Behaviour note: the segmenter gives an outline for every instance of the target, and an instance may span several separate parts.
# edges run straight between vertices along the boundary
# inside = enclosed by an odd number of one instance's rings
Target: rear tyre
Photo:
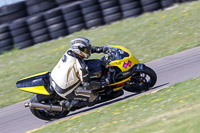
[[[30,109],[30,110],[34,116],[35,115],[38,118],[43,120],[47,120],[51,121],[50,120],[62,118],[66,116],[69,112],[70,111],[55,112],[57,111],[47,111],[40,109],[33,108],[35,109]],[[55,96],[48,96],[36,94],[35,95],[34,94],[30,100],[30,102],[35,103],[49,104],[53,101],[54,97]]]
[[[157,80],[157,76],[154,70],[149,67],[148,67],[144,65],[143,64],[143,69],[141,70],[136,70],[136,71],[133,75],[131,79],[130,85],[129,83],[125,88],[124,86],[124,90],[131,92],[140,92],[149,90],[150,88],[154,86]]]

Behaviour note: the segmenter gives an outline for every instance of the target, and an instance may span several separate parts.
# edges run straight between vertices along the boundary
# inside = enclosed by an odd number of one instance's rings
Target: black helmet
[[[87,38],[81,37],[77,37],[71,40],[71,50],[75,53],[84,58],[89,58],[91,54],[91,46],[90,42]]]

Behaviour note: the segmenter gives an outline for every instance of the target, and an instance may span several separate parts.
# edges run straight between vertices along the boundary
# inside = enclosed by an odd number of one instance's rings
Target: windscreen
[[[109,63],[115,60],[120,60],[124,58],[124,57],[128,57],[129,55],[129,54],[121,49],[116,48],[107,46],[107,50],[108,49],[106,54],[104,58],[105,62],[106,60],[108,64]]]

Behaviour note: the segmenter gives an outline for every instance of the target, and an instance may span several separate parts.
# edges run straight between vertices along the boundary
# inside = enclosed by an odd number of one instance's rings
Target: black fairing
[[[90,75],[90,77],[95,78],[100,78],[102,75],[102,70],[103,72],[102,67],[102,61],[98,59],[88,59],[90,60],[85,60],[86,65],[87,63],[89,73]]]

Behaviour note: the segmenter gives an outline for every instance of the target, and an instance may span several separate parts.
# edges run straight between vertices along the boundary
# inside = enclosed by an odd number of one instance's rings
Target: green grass
[[[15,85],[16,81],[24,77],[41,72],[46,71],[51,71],[63,54],[69,47],[69,43],[71,38],[78,36],[84,36],[90,39],[93,45],[121,45],[127,48],[139,58],[141,62],[147,62],[188,49],[193,47],[200,46],[200,29],[199,31],[200,23],[200,19],[199,15],[200,9],[200,1],[184,4],[183,4],[176,8],[171,10],[160,11],[153,13],[146,13],[139,17],[123,20],[119,22],[109,25],[104,26],[94,29],[81,31],[61,39],[40,44],[34,46],[23,50],[15,50],[6,53],[0,56],[0,108],[18,102],[25,100],[30,98],[31,94],[18,90]],[[100,57],[96,55],[92,57]]]
[[[200,115],[199,110],[200,112],[200,78],[190,80],[176,84],[153,93],[149,93],[136,98],[133,98],[101,108],[79,116],[75,116],[71,118],[65,119],[59,122],[40,128],[40,130],[35,130],[36,133],[46,133],[44,132],[53,133],[69,133],[67,132],[74,133],[86,132],[93,133],[143,133],[189,133],[196,133],[200,131],[200,118],[199,120]]]

